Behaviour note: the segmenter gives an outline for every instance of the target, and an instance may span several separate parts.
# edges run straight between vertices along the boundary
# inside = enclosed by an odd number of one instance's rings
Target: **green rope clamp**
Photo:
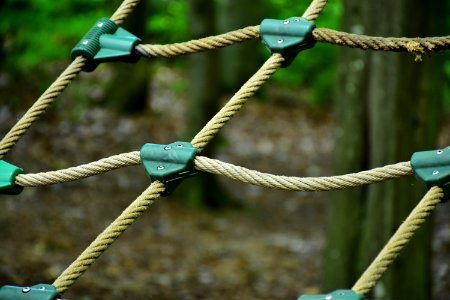
[[[444,192],[443,202],[447,201],[450,197],[450,147],[443,149],[417,152],[412,155],[411,160],[411,166],[416,177],[426,184],[425,185],[428,189],[434,186],[438,186],[442,188]]]
[[[328,294],[314,295],[304,295],[300,296],[297,300],[365,300],[367,299],[364,295],[358,294],[351,290],[337,290],[333,292]]]
[[[150,177],[152,181],[159,181],[165,184],[166,189],[162,196],[169,196],[180,182],[186,178],[197,174],[194,168],[194,160],[197,153],[197,149],[187,142],[174,142],[174,143],[166,145],[146,143],[141,149],[140,152],[141,161],[147,173]]]
[[[88,60],[82,70],[89,72],[94,70],[101,63],[111,61],[136,62],[139,60],[139,56],[133,51],[136,45],[142,42],[140,39],[129,32],[120,27],[114,22],[107,18],[102,18],[95,23],[95,24],[71,51],[71,56],[72,60],[79,56],[85,57]]]
[[[30,287],[23,287],[6,285],[0,288],[0,299],[3,300],[57,300],[60,296],[58,292],[54,286],[49,284],[38,284]]]
[[[18,167],[8,163],[0,159],[0,194],[16,195],[21,193],[23,187],[15,183],[15,179],[17,175],[24,173],[24,170]]]
[[[312,32],[315,27],[315,25],[304,18],[294,17],[285,20],[265,19],[260,23],[260,32],[263,44],[268,48],[271,53],[279,53],[285,58],[282,67],[286,67],[290,65],[299,52],[313,47],[316,42],[313,37]]]

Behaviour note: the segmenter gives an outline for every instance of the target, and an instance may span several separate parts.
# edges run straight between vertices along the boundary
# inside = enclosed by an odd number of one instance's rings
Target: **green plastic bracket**
[[[411,166],[417,178],[424,182],[428,189],[434,186],[438,186],[442,188],[444,192],[443,202],[447,201],[450,197],[450,147],[448,147],[443,149],[417,152],[412,155],[411,160]]]
[[[260,23],[260,31],[263,44],[273,53],[278,53],[282,54],[285,60],[282,66],[285,67],[289,66],[300,51],[311,48],[315,45],[316,42],[313,37],[312,32],[315,27],[315,25],[304,18],[297,17],[293,17],[285,20],[265,19]]]
[[[45,284],[39,284],[29,287],[23,287],[6,285],[0,288],[0,299],[3,300],[54,300],[59,298],[60,296],[59,294],[53,285]]]
[[[367,299],[364,295],[358,294],[351,290],[337,290],[333,292],[328,294],[312,295],[304,295],[300,296],[297,300],[365,300]]]
[[[18,167],[8,163],[0,159],[0,194],[6,194],[13,195],[20,194],[23,189],[23,187],[15,183],[15,179],[17,175],[24,173],[24,170]]]
[[[147,173],[150,177],[152,181],[159,181],[165,184],[166,189],[162,196],[169,196],[182,180],[198,173],[194,168],[194,160],[197,153],[197,149],[187,142],[174,142],[174,143],[166,145],[146,143],[141,149],[140,152],[141,161]]]
[[[71,51],[72,60],[79,56],[84,56],[87,60],[83,70],[89,72],[94,70],[100,63],[110,61],[135,62],[139,61],[139,56],[133,51],[136,45],[142,42],[140,39],[122,28],[108,18],[102,18],[95,23],[95,24]]]

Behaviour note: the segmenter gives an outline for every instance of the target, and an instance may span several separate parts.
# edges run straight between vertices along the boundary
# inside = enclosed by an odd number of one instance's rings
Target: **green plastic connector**
[[[442,188],[444,192],[443,202],[447,201],[450,197],[450,147],[448,147],[443,149],[417,152],[412,155],[411,160],[411,166],[417,178],[424,182],[427,188],[430,188],[434,186],[438,186]]]
[[[116,61],[129,62],[136,62],[139,60],[139,56],[134,51],[135,46],[141,42],[140,39],[122,28],[108,18],[101,18],[88,32],[72,50],[71,53],[72,60],[79,56],[86,57],[87,61],[83,69],[85,71],[93,71],[102,62]]]
[[[23,287],[6,285],[0,288],[0,299],[3,300],[54,300],[59,298],[60,296],[59,294],[53,285],[45,284],[39,284],[29,287]]]
[[[367,299],[364,295],[358,294],[351,290],[337,290],[333,292],[328,294],[312,295],[304,295],[300,296],[297,300],[365,300]]]
[[[169,196],[180,182],[186,178],[197,174],[197,172],[194,168],[194,160],[198,150],[189,143],[185,142],[174,142],[174,143],[166,145],[146,143],[141,149],[140,152],[141,161],[147,173],[150,177],[152,181],[159,181],[165,184],[166,189],[162,196]]]
[[[312,32],[315,27],[315,25],[304,18],[297,17],[293,17],[285,20],[265,19],[260,23],[260,32],[263,44],[273,53],[278,53],[282,54],[285,60],[282,66],[286,67],[290,65],[300,51],[308,49],[314,46],[316,42],[313,37]]]
[[[23,189],[23,187],[15,183],[15,179],[17,175],[24,173],[24,170],[18,167],[8,163],[0,159],[0,194],[4,194],[15,195],[20,194]]]

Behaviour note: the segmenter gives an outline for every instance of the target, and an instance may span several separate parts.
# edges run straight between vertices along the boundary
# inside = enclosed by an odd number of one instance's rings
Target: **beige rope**
[[[330,177],[300,177],[280,176],[251,170],[238,166],[205,157],[196,157],[195,164],[197,169],[219,175],[223,175],[232,179],[248,183],[265,187],[296,191],[325,191],[341,189],[353,187],[379,182],[412,174],[410,163],[406,162],[399,163],[356,173]]]
[[[326,5],[328,1],[329,0],[313,0],[309,7],[307,9],[302,16],[304,18],[312,22],[316,20]]]
[[[151,44],[143,45],[139,45],[135,48],[142,56],[153,57],[157,56],[168,57],[193,53],[205,51],[228,46],[236,43],[240,43],[245,41],[254,39],[259,37],[259,26],[251,26],[242,29],[229,32],[224,34],[193,40],[187,42],[164,45],[155,45]]]
[[[141,0],[124,0],[117,10],[116,11],[111,17],[110,19],[119,25],[124,21],[133,10],[135,7],[140,1]]]
[[[368,294],[382,275],[392,263],[406,244],[410,241],[415,232],[426,219],[426,218],[435,208],[443,196],[443,192],[441,188],[436,186],[431,188],[398,229],[372,263],[362,275],[352,288],[353,291],[359,294]]]
[[[25,133],[30,126],[44,114],[47,108],[62,92],[80,72],[85,63],[85,59],[81,57],[77,57],[56,80],[42,95],[25,114],[10,130],[0,142],[0,159],[2,159]]]
[[[217,133],[235,114],[260,87],[264,82],[268,80],[273,73],[280,67],[284,59],[280,54],[273,54],[255,74],[249,79],[229,101],[205,126],[192,140],[191,144],[201,152],[207,144]]]
[[[313,31],[313,38],[317,41],[340,45],[343,45],[355,48],[359,48],[365,50],[371,49],[372,50],[395,51],[405,51],[419,55],[429,51],[436,51],[446,49],[448,49],[450,45],[450,36],[437,37],[415,38],[377,37],[360,35],[337,31],[325,28],[318,28]]]
[[[123,211],[121,215],[114,220],[81,254],[53,283],[53,284],[59,293],[64,293],[89,267],[129,226],[154,202],[164,190],[164,185],[160,182],[156,181],[151,184],[144,192]]]
[[[125,153],[102,159],[98,161],[66,169],[54,171],[31,174],[21,174],[16,177],[15,183],[22,186],[27,187],[43,186],[77,180],[100,174],[120,168],[128,166],[140,164],[140,160],[139,151],[135,151],[133,152]]]
[[[77,57],[43,94],[39,98],[25,114],[11,129],[0,142],[0,159],[2,159],[13,147],[17,142],[26,132],[45,112],[48,107],[62,92],[80,72],[85,64],[85,59],[81,57]],[[125,0],[112,16],[111,20],[119,24],[124,20],[138,3],[141,0]]]

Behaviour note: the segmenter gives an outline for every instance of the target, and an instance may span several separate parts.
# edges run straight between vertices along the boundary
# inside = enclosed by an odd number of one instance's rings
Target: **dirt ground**
[[[276,191],[221,179],[228,192],[243,204],[242,208],[210,211],[189,206],[170,197],[160,199],[128,230],[107,251],[74,285],[63,297],[70,299],[295,299],[301,294],[319,292],[321,263],[321,252],[324,246],[325,219],[326,209],[331,193],[304,193]],[[28,188],[19,196],[12,197],[2,196],[0,207],[1,244],[0,253],[0,284],[26,285],[42,282],[52,282],[94,238],[133,200],[148,186],[149,180],[141,167],[137,165],[80,181],[41,188]],[[174,81],[178,75],[163,70],[160,82],[156,77],[151,106],[153,113],[130,117],[119,116],[103,107],[84,111],[79,118],[70,118],[65,104],[59,104],[23,138],[8,157],[8,161],[24,167],[29,172],[59,169],[88,162],[119,153],[137,150],[146,142],[165,143],[177,140],[181,134],[188,101],[164,87],[164,82]],[[263,102],[253,99],[223,130],[226,145],[220,148],[216,158],[253,169],[278,174],[304,176],[332,175],[332,154],[334,146],[333,123],[332,116],[300,106],[282,105],[273,100]],[[435,283],[435,299],[445,299],[450,291],[450,240],[449,205],[440,205],[435,216],[436,225],[433,248]],[[18,117],[6,106],[0,106],[0,134],[5,133]],[[450,118],[446,118],[439,144],[450,145]]]

